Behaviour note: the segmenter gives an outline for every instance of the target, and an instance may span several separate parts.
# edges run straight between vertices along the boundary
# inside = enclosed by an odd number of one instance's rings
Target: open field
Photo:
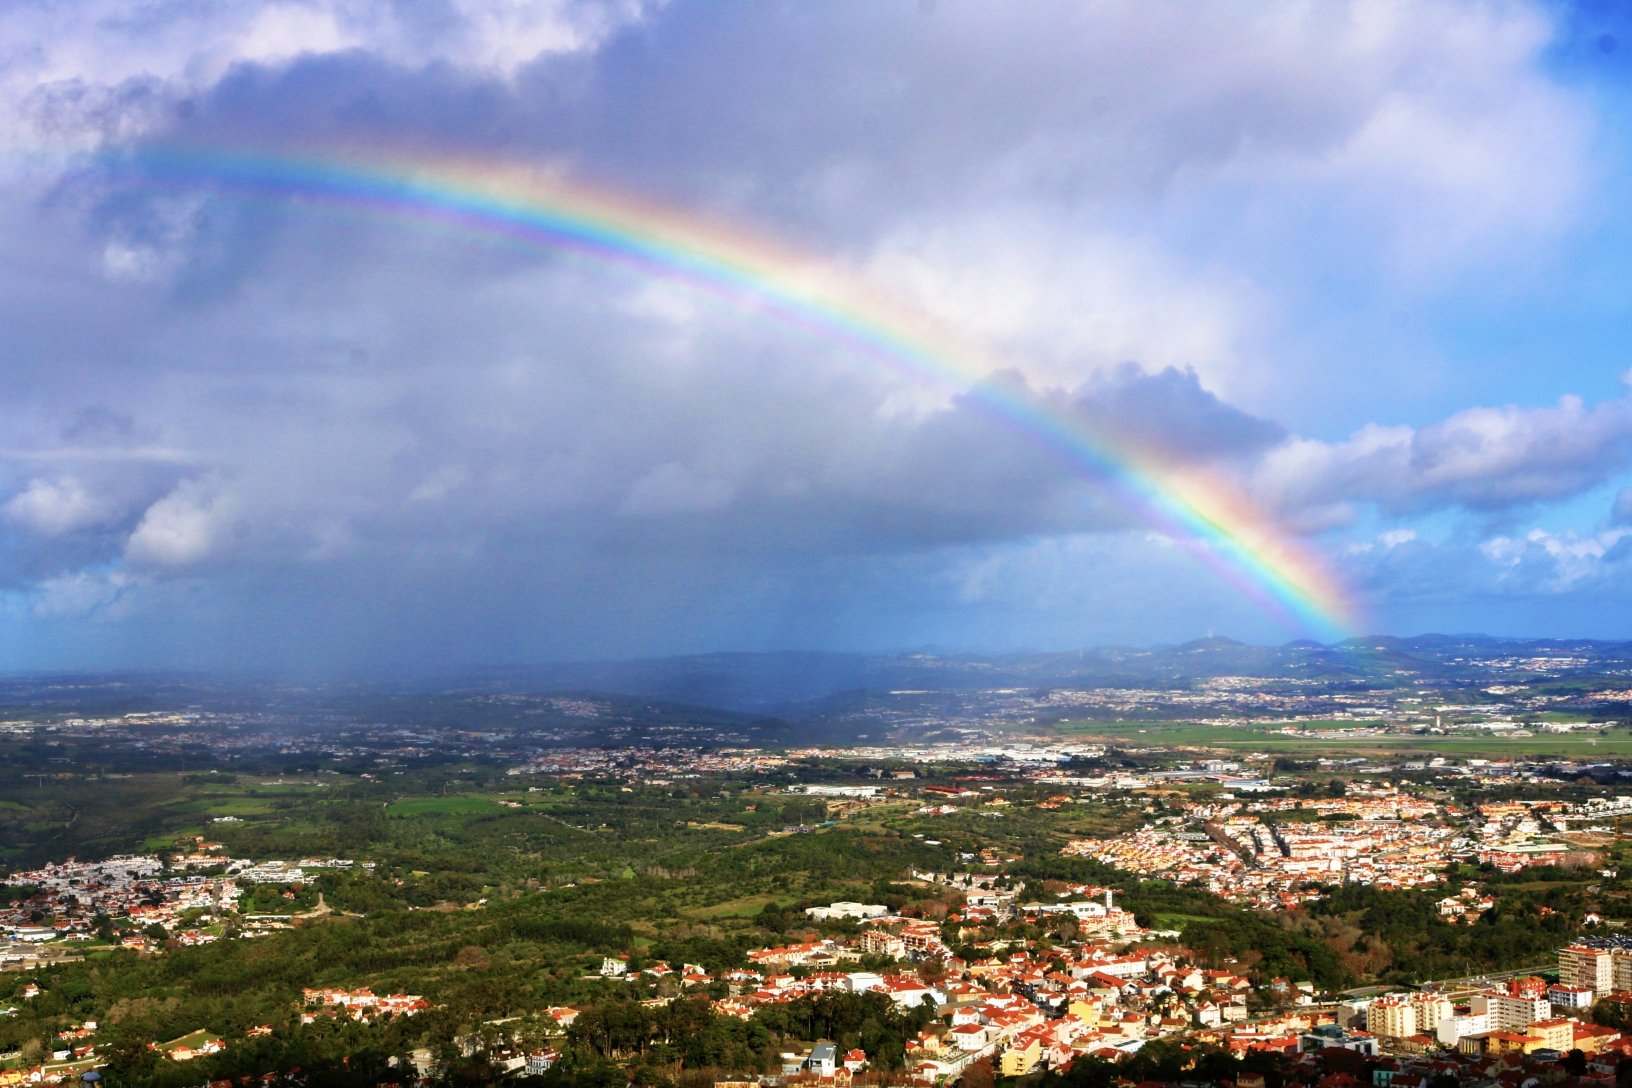
[[[1059,728],[1077,740],[1101,739],[1123,747],[1188,746],[1218,748],[1294,756],[1353,754],[1370,756],[1383,753],[1407,757],[1486,758],[1537,757],[1584,761],[1632,758],[1632,734],[1619,731],[1607,735],[1565,734],[1516,737],[1459,735],[1443,736],[1396,734],[1343,738],[1294,736],[1261,726],[1226,726],[1195,723],[1151,722],[1100,723],[1075,722],[1062,724]],[[1354,729],[1353,722],[1312,722],[1299,725],[1311,729]]]
[[[497,814],[512,811],[491,801],[480,798],[466,797],[432,797],[393,802],[386,811],[389,816],[453,815]]]

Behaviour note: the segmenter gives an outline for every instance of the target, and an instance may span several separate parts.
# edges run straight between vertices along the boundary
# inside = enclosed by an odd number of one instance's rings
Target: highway
[[[1440,980],[1426,980],[1413,985],[1418,989],[1433,988],[1442,992],[1454,992],[1460,990],[1474,990],[1514,978],[1556,971],[1558,965],[1556,961],[1545,964],[1500,972]],[[1355,990],[1344,991],[1344,995],[1357,997],[1386,991],[1389,987],[1366,987]]]

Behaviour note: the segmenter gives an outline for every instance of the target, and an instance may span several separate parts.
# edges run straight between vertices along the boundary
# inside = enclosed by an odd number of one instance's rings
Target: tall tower
[[[1111,889],[1107,888],[1105,891],[1105,908],[1107,915],[1111,912],[1113,908],[1112,898],[1113,894]]]

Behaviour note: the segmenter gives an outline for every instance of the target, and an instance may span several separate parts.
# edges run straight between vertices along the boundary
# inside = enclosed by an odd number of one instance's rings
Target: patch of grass
[[[205,829],[201,826],[189,826],[162,833],[146,839],[143,844],[144,848],[150,850],[169,849],[176,848],[178,840],[205,834]]]
[[[241,796],[216,796],[208,799],[208,811],[213,815],[240,815],[263,814],[271,810],[269,805],[264,799]]]
[[[453,797],[437,798],[420,798],[392,803],[387,810],[387,815],[404,817],[426,815],[481,815],[503,813],[512,810],[481,798]]]
[[[768,895],[757,895],[745,897],[706,907],[688,909],[681,912],[685,917],[701,919],[713,919],[733,917],[748,918],[759,914],[767,904],[775,903],[779,907],[785,907],[793,904],[796,900],[791,897],[780,897]]]

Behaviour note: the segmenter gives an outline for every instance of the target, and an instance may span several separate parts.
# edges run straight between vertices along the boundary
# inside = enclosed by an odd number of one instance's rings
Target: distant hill
[[[1632,642],[1427,634],[1408,638],[1375,635],[1326,646],[1306,639],[1275,646],[1255,646],[1220,637],[1155,647],[1108,646],[1049,653],[982,654],[942,652],[854,653],[805,652],[715,653],[632,660],[512,666],[452,674],[300,684],[176,673],[50,674],[0,678],[0,712],[14,719],[42,709],[55,717],[77,714],[95,716],[198,706],[215,710],[290,711],[310,720],[315,706],[342,708],[348,713],[433,723],[473,711],[467,696],[599,693],[636,721],[688,719],[695,727],[759,733],[834,717],[885,701],[919,706],[925,714],[956,717],[957,693],[1066,688],[1183,688],[1191,682],[1226,676],[1323,683],[1331,690],[1392,687],[1433,682],[1475,685],[1485,681],[1587,676],[1632,669]],[[507,715],[495,704],[474,717]]]
[[[1570,663],[1536,670],[1550,675],[1632,667],[1632,642],[1500,638],[1488,636],[1428,634],[1414,637],[1370,636],[1328,646],[1304,639],[1279,646],[1255,646],[1220,637],[1149,648],[1110,646],[1060,652],[999,655],[940,653],[853,654],[816,652],[716,653],[641,660],[556,664],[495,669],[438,683],[443,690],[500,691],[590,690],[668,699],[688,704],[791,718],[807,717],[868,691],[913,690],[956,691],[1010,687],[1037,688],[1084,686],[1129,687],[1225,676],[1366,683],[1480,678],[1497,669],[1510,673],[1527,659],[1567,659]]]

